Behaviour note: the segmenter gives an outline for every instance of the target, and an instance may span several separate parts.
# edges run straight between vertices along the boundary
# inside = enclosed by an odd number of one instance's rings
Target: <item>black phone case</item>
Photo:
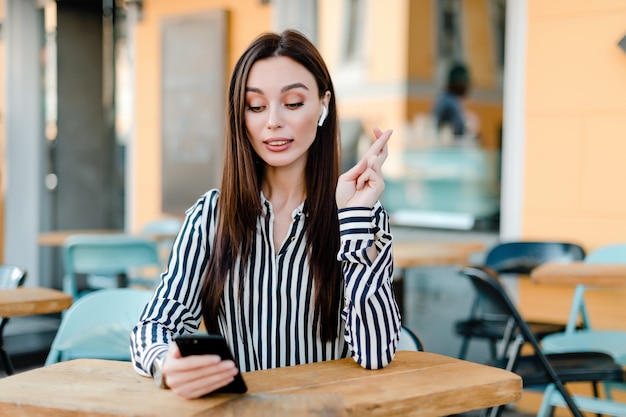
[[[180,336],[175,339],[182,356],[186,356],[204,354],[218,354],[223,360],[226,359],[232,360],[237,363],[234,359],[233,355],[224,337],[220,335],[208,334],[194,334],[192,335],[184,335]],[[240,371],[239,371],[231,383],[213,392],[214,393],[245,393],[247,388]]]

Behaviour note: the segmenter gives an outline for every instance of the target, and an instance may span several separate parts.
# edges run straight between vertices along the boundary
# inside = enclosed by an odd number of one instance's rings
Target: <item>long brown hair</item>
[[[245,88],[250,70],[254,63],[262,59],[281,56],[290,58],[307,68],[315,78],[321,99],[327,90],[331,93],[326,122],[318,128],[316,138],[309,150],[305,171],[306,194],[305,211],[305,227],[308,245],[308,251],[315,288],[315,309],[314,320],[319,330],[322,340],[329,341],[338,336],[339,313],[342,290],[342,278],[336,257],[339,247],[339,228],[335,192],[340,169],[340,141],[334,88],[326,64],[315,46],[302,34],[293,30],[286,30],[280,34],[265,33],[254,40],[236,63],[231,78],[228,93],[228,120],[226,134],[224,163],[216,235],[208,261],[207,270],[202,290],[203,302],[203,316],[208,332],[219,332],[217,319],[222,307],[222,297],[227,276],[232,273],[235,262],[240,259],[240,296],[243,292],[244,275],[257,225],[257,218],[262,215],[261,182],[264,171],[264,163],[252,148],[244,121],[245,102]]]

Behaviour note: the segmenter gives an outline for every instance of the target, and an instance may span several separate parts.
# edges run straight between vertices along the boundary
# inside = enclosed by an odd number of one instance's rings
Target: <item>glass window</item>
[[[497,63],[500,69],[504,68],[505,33],[506,23],[506,0],[492,0],[492,9],[496,55]]]
[[[461,29],[460,25],[461,19],[461,4],[460,0],[440,0],[436,2],[438,9],[438,55],[441,60],[446,61],[463,60],[463,55],[461,36]]]
[[[343,46],[342,57],[344,62],[352,62],[362,60],[363,36],[363,30],[362,23],[364,20],[364,0],[345,0],[345,18],[346,28]]]

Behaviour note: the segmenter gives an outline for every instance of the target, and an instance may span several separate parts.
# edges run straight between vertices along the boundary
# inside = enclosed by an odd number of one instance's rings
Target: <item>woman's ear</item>
[[[331,99],[331,95],[330,91],[326,91],[321,99],[321,104],[322,104],[328,108]]]

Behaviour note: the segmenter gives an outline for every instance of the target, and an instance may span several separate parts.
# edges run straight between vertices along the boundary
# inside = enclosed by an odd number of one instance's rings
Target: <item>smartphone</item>
[[[194,334],[178,336],[175,340],[183,357],[186,356],[204,354],[214,354],[218,355],[224,360],[232,360],[237,364],[229,347],[224,337],[220,335],[202,333],[198,334]],[[216,393],[246,393],[247,387],[239,370],[233,381],[229,384],[213,392]]]

